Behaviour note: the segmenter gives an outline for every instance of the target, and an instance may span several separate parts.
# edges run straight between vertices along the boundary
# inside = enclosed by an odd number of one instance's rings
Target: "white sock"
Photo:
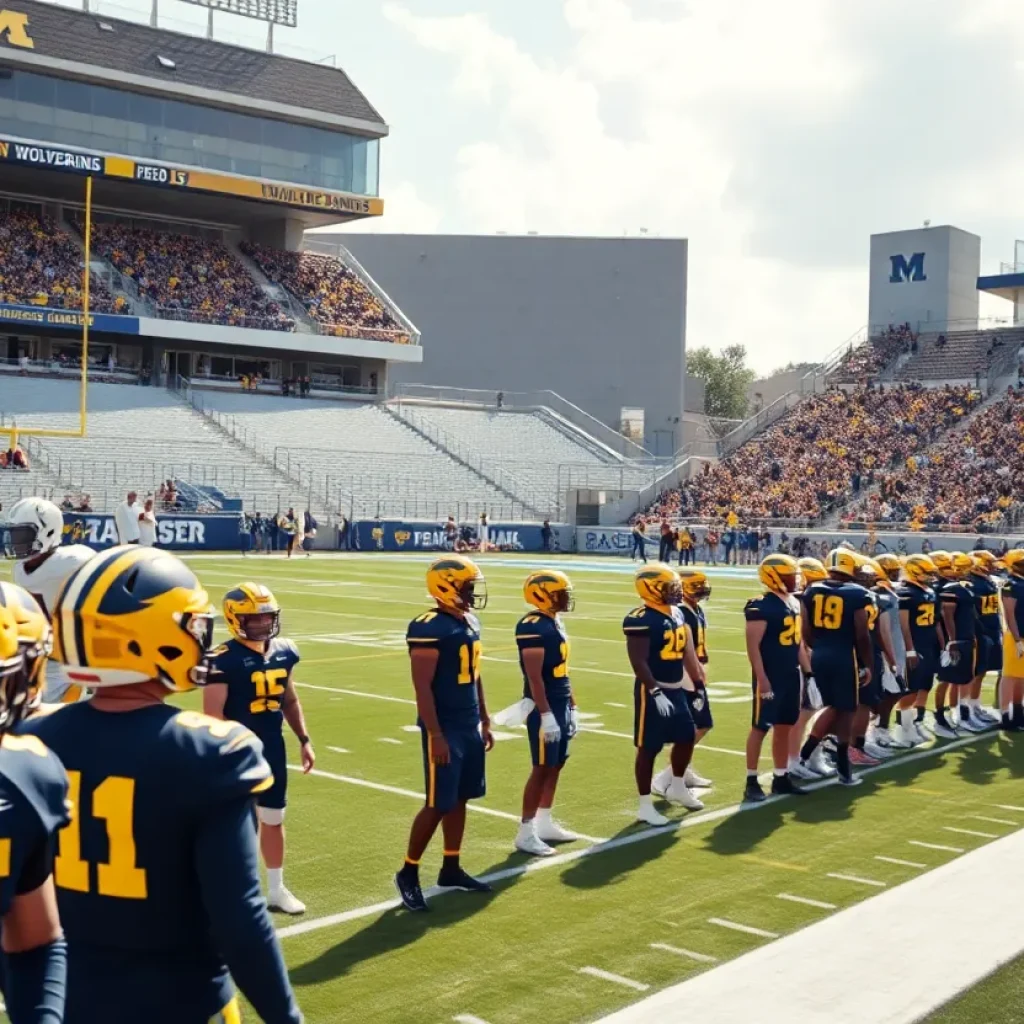
[[[551,809],[539,808],[535,819],[537,824],[540,825],[551,824]]]
[[[276,892],[284,888],[283,881],[283,868],[273,869],[267,868],[267,875],[268,887],[271,892]]]
[[[535,819],[530,819],[526,821],[521,821],[519,829],[519,837],[527,837],[535,832]]]
[[[758,775],[757,769],[747,769],[746,775],[748,779],[756,779]]]
[[[780,777],[784,777],[787,773],[786,769],[773,768],[773,776],[777,778]]]
[[[796,767],[799,766],[800,760],[798,756],[789,759],[788,766],[788,770],[791,771]]]

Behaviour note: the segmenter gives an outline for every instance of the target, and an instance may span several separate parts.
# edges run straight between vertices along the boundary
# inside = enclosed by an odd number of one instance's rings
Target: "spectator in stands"
[[[140,537],[139,521],[142,513],[137,504],[137,492],[132,490],[127,493],[126,500],[115,511],[115,524],[119,544],[138,544]]]
[[[70,494],[65,494],[60,506],[62,511],[66,512],[73,511],[75,507]]]
[[[646,525],[642,518],[634,524],[632,532],[632,545],[631,559],[639,556],[645,564],[647,562],[645,548]]]
[[[20,443],[16,443],[0,456],[0,467],[21,470],[28,470],[30,466],[28,457],[21,447]]]
[[[89,513],[93,512],[93,508],[91,506],[91,496],[88,494],[83,494],[80,499],[79,503],[76,510],[81,513]]]
[[[156,545],[157,535],[157,520],[154,508],[154,497],[150,496],[145,499],[142,511],[138,518],[138,542],[140,546],[152,547]]]

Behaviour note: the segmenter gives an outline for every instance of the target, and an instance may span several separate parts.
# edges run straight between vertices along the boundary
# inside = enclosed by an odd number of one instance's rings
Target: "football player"
[[[256,834],[252,822],[254,797],[275,782],[257,738],[243,726],[165,704],[165,698],[203,684],[214,623],[209,597],[189,568],[171,553],[131,544],[100,553],[69,577],[54,608],[54,656],[65,664],[71,682],[94,689],[93,699],[30,718],[21,728],[39,737],[62,761],[70,779],[71,821],[60,833],[54,873],[59,911],[69,950],[65,1024],[124,1024],[142,1019],[150,1024],[227,1024],[240,1020],[232,978],[262,1020],[276,1024],[300,1024],[301,1018],[260,888]]]
[[[933,588],[938,578],[937,566],[930,555],[914,554],[907,557],[902,568],[902,581],[897,590],[900,619],[900,629],[906,651],[906,684],[908,693],[897,702],[897,717],[900,728],[899,734],[904,745],[915,746],[931,738],[924,725],[928,695],[932,689],[939,661],[940,639],[936,618],[937,596]]]
[[[952,552],[947,561],[936,562],[940,575],[945,581],[938,595],[940,614],[939,624],[944,640],[944,648],[940,655],[938,674],[939,683],[934,692],[934,734],[951,740],[959,735],[957,720],[950,721],[946,714],[948,693],[950,710],[957,709],[961,694],[968,697],[970,685],[974,679],[978,655],[977,630],[974,595],[968,576],[974,564],[970,556],[962,552]]]
[[[623,623],[629,661],[634,673],[634,703],[635,777],[639,795],[638,820],[654,825],[666,825],[670,820],[653,808],[651,785],[655,760],[666,744],[672,744],[672,780],[665,794],[667,800],[693,810],[703,810],[703,803],[692,794],[685,783],[685,774],[691,760],[695,741],[695,727],[683,683],[684,668],[692,680],[700,677],[701,669],[693,644],[688,642],[689,631],[679,607],[683,595],[678,575],[666,564],[652,563],[635,572],[634,585],[644,604],[628,613]]]
[[[474,562],[464,556],[450,555],[435,560],[427,569],[427,588],[436,605],[409,622],[407,637],[423,750],[426,802],[413,821],[404,864],[394,879],[402,904],[410,911],[428,910],[418,877],[421,858],[439,825],[443,832],[444,856],[437,883],[440,888],[486,893],[492,887],[468,874],[459,864],[468,801],[485,796],[485,756],[494,746],[480,672],[482,650],[479,621],[474,613],[486,607],[487,593],[483,575]]]
[[[1006,626],[1003,643],[1003,675],[999,692],[1001,707],[1001,728],[1006,731],[1024,731],[1024,549],[1013,549],[1002,557],[1007,570],[1007,576],[1002,587],[1002,600]]]
[[[95,556],[93,549],[81,544],[62,545],[64,522],[62,513],[56,505],[42,498],[31,497],[19,500],[9,511],[5,523],[13,556],[16,560],[12,576],[14,583],[28,591],[35,599],[48,617],[52,615],[61,586],[76,569]],[[42,697],[43,703],[73,703],[85,695],[82,688],[70,684],[62,666],[51,658],[46,667],[46,677]]]
[[[753,702],[751,728],[746,745],[746,784],[743,800],[758,802],[765,800],[766,796],[758,780],[758,765],[765,736],[772,729],[772,755],[773,765],[772,794],[804,795],[804,790],[794,785],[789,773],[790,731],[799,721],[801,698],[801,659],[806,669],[810,668],[801,640],[800,605],[793,596],[799,582],[800,569],[796,560],[785,554],[771,554],[762,561],[757,572],[766,589],[764,594],[747,602],[744,611],[746,622],[746,649],[752,672]]]
[[[0,978],[9,1016],[14,1023],[22,1021],[58,1022],[64,1020],[67,950],[58,916],[52,875],[54,837],[69,820],[68,779],[60,760],[35,737],[12,735],[29,709],[44,672],[50,632],[49,624],[28,592],[3,582],[0,604],[0,807],[0,846],[4,851],[0,890],[0,919],[5,964]]]
[[[535,707],[526,720],[533,768],[524,789],[521,825],[514,845],[519,851],[538,856],[549,856],[556,852],[548,843],[574,841],[577,837],[552,819],[552,810],[560,773],[569,756],[569,744],[577,728],[576,707],[569,674],[570,643],[560,616],[575,609],[572,584],[566,574],[556,570],[542,570],[529,574],[524,585],[524,598],[533,609],[518,621],[515,633],[524,685],[524,697],[533,700]]]
[[[851,551],[839,548],[829,553],[826,562],[828,579],[811,585],[803,594],[804,613],[801,622],[804,642],[811,651],[812,674],[820,691],[824,707],[801,751],[801,760],[806,765],[825,736],[832,731],[837,739],[836,761],[839,781],[844,785],[857,785],[861,780],[850,770],[850,747],[855,716],[860,703],[860,691],[871,684],[873,655],[869,630],[871,594],[855,581],[861,559]]]
[[[275,783],[256,797],[260,847],[267,873],[268,903],[271,909],[294,915],[305,913],[305,905],[286,888],[283,873],[285,850],[284,816],[287,803],[288,770],[283,725],[286,720],[299,743],[303,771],[307,773],[315,766],[315,756],[292,675],[300,657],[294,642],[280,637],[280,607],[268,587],[246,581],[229,590],[223,600],[222,611],[232,639],[212,650],[203,698],[204,713],[216,718],[240,722],[259,737]]]
[[[695,679],[684,673],[685,692],[695,727],[695,743],[699,744],[713,727],[713,719],[707,687],[706,666],[709,661],[706,638],[707,619],[701,603],[711,597],[711,586],[705,573],[696,569],[683,569],[678,572],[682,589],[682,601],[680,608],[689,631],[688,641],[695,651],[701,670],[701,676]],[[664,798],[672,780],[672,768],[670,763],[652,780],[652,792]],[[713,785],[712,781],[696,772],[691,761],[687,768],[684,780],[688,788],[709,788]]]
[[[835,769],[821,748],[816,749],[806,765],[801,761],[800,753],[808,726],[822,708],[821,696],[810,670],[810,658],[808,649],[803,645],[803,658],[801,662],[801,711],[796,725],[789,730],[789,761],[788,770],[791,777],[812,781],[836,774]],[[797,559],[800,576],[794,596],[801,604],[801,614],[807,614],[802,605],[803,592],[812,584],[827,579],[828,574],[821,560],[811,557]]]
[[[998,692],[998,678],[1002,671],[1003,631],[1000,603],[1000,583],[996,581],[1001,564],[989,550],[972,552],[973,565],[969,575],[971,588],[974,595],[978,637],[978,663],[975,677],[967,694],[961,694],[960,719],[962,727],[973,732],[983,731],[998,724],[999,718],[982,705],[981,695],[986,675],[989,671],[997,673],[996,688]]]

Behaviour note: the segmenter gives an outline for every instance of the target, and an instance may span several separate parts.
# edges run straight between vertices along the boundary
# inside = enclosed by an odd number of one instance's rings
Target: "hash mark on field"
[[[907,844],[927,849],[958,854],[964,853],[964,849],[955,847],[910,840]]]
[[[745,862],[752,863],[783,870],[806,873],[810,871],[808,867],[801,865],[764,858],[751,854],[743,854],[738,857]]]
[[[963,834],[969,836],[987,839],[995,839],[1000,837],[998,835],[986,832],[955,827],[945,826],[944,830],[959,834]]]
[[[917,869],[925,869],[927,865],[920,863],[878,855],[874,858],[881,862]]]
[[[412,733],[420,733],[420,727],[416,725],[405,725],[401,727],[403,732]]]
[[[1019,822],[980,815],[971,815],[970,817],[976,820],[1012,827],[1016,827]]]
[[[347,754],[351,752],[345,748],[338,747],[332,746],[328,746],[326,749],[329,751],[340,754]]]
[[[605,706],[623,709],[627,709],[629,707],[626,704],[617,702],[605,702]]]
[[[389,737],[378,737],[378,742],[396,745],[402,745],[403,741],[395,738]]]
[[[886,887],[887,883],[880,881],[842,873],[827,873],[827,877],[838,880],[846,881],[851,883],[864,885],[879,888]]]
[[[694,952],[683,948],[661,943],[651,943],[650,948],[656,950],[663,951],[703,963],[718,963],[718,958],[710,955]]]
[[[709,918],[707,923],[731,930],[764,938],[776,939],[780,936],[777,933],[754,927],[741,924],[724,919],[718,918]]]
[[[452,1020],[458,1024],[487,1024],[487,1022],[480,1018],[469,1014],[462,1014],[453,1017]]]
[[[805,905],[825,910],[836,910],[838,905],[831,903],[802,897],[786,893],[778,893],[776,898],[782,900]]]
[[[295,685],[310,689],[339,694],[375,699],[384,701],[409,705],[416,705],[416,700],[395,697],[388,695],[331,687],[296,681]]]
[[[603,980],[621,985],[632,989],[639,992],[645,992],[649,990],[650,985],[590,966],[578,969],[578,973],[585,974]]]
[[[1022,807],[1011,805],[1004,805],[1000,804],[998,805],[992,805],[999,809],[1014,812],[1024,813],[1024,807]]]

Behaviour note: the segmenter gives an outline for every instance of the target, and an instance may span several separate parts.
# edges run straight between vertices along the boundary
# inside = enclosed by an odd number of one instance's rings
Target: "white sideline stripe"
[[[995,839],[1000,837],[996,834],[980,831],[948,826],[944,826],[944,830],[949,831],[953,833],[962,834],[974,837],[989,839]]]
[[[876,855],[874,859],[886,863],[917,869],[925,869],[927,865],[917,862],[909,861],[897,858],[893,858],[885,856]]]
[[[789,934],[777,942],[761,944],[744,955],[649,996],[601,1019],[601,1024],[727,1024],[754,1019],[760,1024],[914,1024],[1024,951],[1024,932],[1020,929],[1019,908],[1024,898],[1024,876],[1012,868],[1024,859],[1024,832],[1016,832]],[[973,938],[951,961],[948,957],[949,892],[957,892],[957,930]],[[911,947],[921,955],[909,960],[902,957],[900,971],[878,973],[877,965]],[[1000,899],[993,903],[989,898],[990,878],[1001,878]],[[870,986],[850,986],[850,978],[872,977]],[[758,994],[768,991],[785,995],[758,1002]],[[933,964],[940,958],[944,969],[936,975]],[[821,992],[833,992],[833,999],[821,1000]]]
[[[999,805],[992,805],[999,809],[1014,812],[1024,813],[1024,807],[1009,805],[997,804]]]
[[[461,1014],[453,1017],[452,1020],[458,1024],[489,1024],[481,1018],[467,1014]]]
[[[773,932],[720,918],[708,918],[707,923],[716,926],[750,935],[772,939],[777,939],[779,935]]]
[[[1020,822],[980,815],[970,815],[972,819],[1016,828]]]
[[[786,893],[778,893],[776,898],[781,900],[827,910],[836,910],[838,905],[831,903],[798,896]]]
[[[325,686],[296,681],[295,685],[309,689],[332,693],[361,697],[415,706],[415,700],[395,697],[388,695]]]
[[[927,849],[958,854],[963,854],[964,850],[962,848],[911,840],[907,844]]]
[[[886,887],[887,883],[880,881],[842,873],[828,873],[827,877],[838,880],[846,881],[851,883],[880,888]]]
[[[655,950],[662,951],[703,963],[717,963],[719,958],[709,955],[699,953],[675,946],[662,943],[651,943],[650,948]]]
[[[650,989],[650,985],[590,966],[579,968],[577,973],[583,974],[626,987],[627,987],[639,992],[645,992]]]
[[[345,748],[338,747],[332,746],[325,748],[329,751],[340,754],[347,754],[351,752]]]
[[[773,796],[758,804],[734,804],[681,818],[666,826],[644,829],[592,846],[538,859],[487,874],[481,879],[491,884],[536,871],[563,866],[585,857],[597,855],[626,846],[656,838],[668,832],[688,829],[728,818],[738,813],[750,813],[790,798],[785,796]],[[277,930],[276,935],[281,939],[346,923],[350,921],[376,915],[399,906],[400,900],[390,900],[308,920]],[[864,768],[858,774],[864,777],[903,764],[908,764],[975,743],[986,743],[998,737],[997,733],[973,735],[938,747],[933,747],[890,759],[877,766]],[[395,793],[395,788],[330,774],[315,769],[311,773]],[[837,780],[833,777],[806,784],[803,788],[810,792],[837,785]],[[950,847],[940,847],[946,851],[960,853],[964,852]],[[468,807],[482,810],[476,804],[470,803]],[[301,771],[297,766],[289,765],[292,770]],[[416,793],[416,799],[422,799],[422,794]],[[400,794],[413,792],[398,790]],[[917,844],[930,848],[928,844]]]

